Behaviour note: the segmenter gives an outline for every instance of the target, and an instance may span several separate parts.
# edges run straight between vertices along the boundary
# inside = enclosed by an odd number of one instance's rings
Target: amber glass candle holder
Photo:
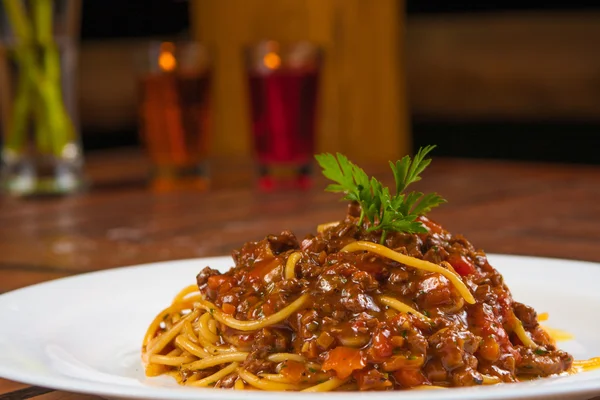
[[[207,159],[211,112],[210,99],[211,76],[208,51],[205,46],[194,42],[152,42],[144,49],[141,59],[141,72],[138,79],[139,109],[139,131],[141,140],[151,163],[151,184],[154,189],[160,191],[182,189],[207,189],[209,182],[207,167]]]

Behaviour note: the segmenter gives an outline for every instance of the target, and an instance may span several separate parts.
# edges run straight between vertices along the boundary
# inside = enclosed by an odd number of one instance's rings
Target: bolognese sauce
[[[207,266],[197,275],[197,284],[201,297],[214,308],[206,310],[214,324],[214,346],[219,354],[235,352],[246,354],[236,367],[263,381],[287,384],[284,390],[322,384],[335,377],[341,385],[362,390],[387,390],[429,386],[457,387],[518,381],[521,377],[543,377],[563,373],[571,367],[573,357],[559,349],[540,325],[533,309],[514,300],[502,277],[489,263],[485,254],[460,235],[453,235],[431,220],[420,217],[428,233],[414,234],[394,232],[387,235],[383,246],[397,253],[438,265],[459,277],[473,297],[470,304],[446,275],[416,268],[369,251],[343,251],[351,244],[361,242],[377,244],[380,239],[378,233],[370,233],[357,224],[359,208],[352,204],[345,219],[301,240],[288,231],[245,244],[233,253],[234,267],[224,274]],[[266,321],[301,297],[303,304],[283,319],[256,329],[241,330],[212,318],[218,313],[223,317],[238,321]],[[223,368],[225,363],[196,371],[190,362],[176,366],[182,382],[188,379],[199,380]],[[212,384],[217,387],[233,387],[240,376],[236,369]],[[269,357],[276,354],[293,354],[299,357],[277,360]],[[290,258],[293,262],[292,273],[289,277]]]

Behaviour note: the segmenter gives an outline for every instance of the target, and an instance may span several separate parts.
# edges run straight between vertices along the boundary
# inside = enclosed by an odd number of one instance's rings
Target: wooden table
[[[228,254],[245,241],[262,238],[266,234],[291,229],[300,237],[315,230],[316,224],[342,218],[346,209],[336,195],[324,192],[325,181],[318,177],[312,190],[262,193],[253,188],[251,180],[237,181],[234,187],[227,187],[228,179],[215,181],[216,189],[206,192],[153,193],[147,189],[144,178],[147,167],[142,157],[135,151],[99,153],[89,157],[87,166],[94,185],[87,193],[71,197],[29,200],[0,198],[0,293],[39,282],[92,271],[148,262]],[[477,246],[489,252],[567,258],[600,262],[600,167],[451,159],[435,159],[418,186],[419,190],[440,192],[450,202],[434,211],[431,216],[453,232],[462,233]],[[0,399],[96,399],[96,397],[73,394],[25,385],[0,379]]]

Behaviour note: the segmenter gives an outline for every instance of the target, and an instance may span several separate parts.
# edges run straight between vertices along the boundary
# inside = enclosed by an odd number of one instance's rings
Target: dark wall
[[[187,30],[189,25],[187,1],[161,0],[129,0],[125,1],[119,0],[104,0],[100,1],[82,1],[82,27],[81,32],[83,40],[90,39],[112,39],[153,36],[173,35]]]
[[[594,9],[600,8],[598,1],[588,0],[577,0],[573,1],[563,0],[529,0],[525,1],[513,0],[497,1],[499,0],[485,1],[470,0],[466,1],[427,1],[411,0],[407,2],[407,10],[409,14],[415,13],[430,13],[495,12],[504,11],[527,10],[537,11],[542,10],[571,10]]]
[[[84,1],[82,12],[82,39],[103,39],[168,35],[172,35],[187,31],[189,27],[188,8],[188,1],[180,0],[104,0],[100,1]],[[600,2],[589,0],[550,0],[544,1],[538,0],[520,1],[516,0],[492,1],[471,0],[467,1],[448,1],[440,0],[436,1],[408,0],[406,8],[408,15],[435,13],[498,12],[520,10],[573,10],[600,9]],[[204,0],[189,0],[193,1],[206,1]]]

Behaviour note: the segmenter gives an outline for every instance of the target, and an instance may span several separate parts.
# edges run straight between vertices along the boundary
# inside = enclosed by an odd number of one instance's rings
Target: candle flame
[[[158,64],[161,70],[166,72],[170,72],[174,70],[177,65],[177,61],[174,55],[175,45],[167,42],[162,44],[160,48],[160,52],[158,60]]]
[[[281,60],[278,54],[277,54],[273,52],[268,52],[263,58],[263,62],[265,66],[269,69],[275,69],[279,68],[281,64]]]

